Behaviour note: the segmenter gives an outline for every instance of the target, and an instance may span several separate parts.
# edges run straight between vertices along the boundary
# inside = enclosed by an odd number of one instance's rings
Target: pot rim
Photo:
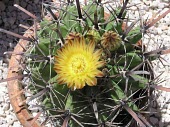
[[[17,117],[21,124],[22,125],[25,127],[42,127],[38,121],[33,117],[28,109],[28,107],[25,102],[26,102],[25,96],[24,94],[24,90],[21,82],[23,77],[22,72],[23,72],[22,65],[19,64],[23,61],[22,56],[20,53],[25,52],[26,46],[28,45],[29,41],[21,39],[20,39],[18,43],[15,47],[13,53],[9,62],[8,72],[7,77],[7,79],[13,79],[8,81],[7,80],[7,85],[8,93],[10,101],[10,102]],[[33,33],[32,26],[30,29],[26,30],[25,34],[23,36],[28,38],[32,36],[33,36],[34,32]]]

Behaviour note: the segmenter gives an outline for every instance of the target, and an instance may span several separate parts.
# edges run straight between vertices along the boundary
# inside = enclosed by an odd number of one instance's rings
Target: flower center
[[[84,72],[84,71],[86,68],[86,63],[85,59],[81,56],[77,56],[73,58],[71,62],[71,68],[72,70],[75,74]]]

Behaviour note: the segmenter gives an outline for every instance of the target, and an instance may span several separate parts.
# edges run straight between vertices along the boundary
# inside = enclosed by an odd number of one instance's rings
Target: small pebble
[[[5,113],[7,116],[10,115],[10,110],[6,110],[8,111],[5,111]]]
[[[159,3],[159,4],[158,8],[161,9],[162,9],[166,6],[165,5],[164,3]]]
[[[167,34],[169,37],[170,35],[170,29],[168,29]]]
[[[21,124],[17,121],[13,123],[13,127],[21,127]]]
[[[154,108],[158,107],[157,106],[157,102],[155,101],[151,101],[151,106]]]
[[[154,125],[158,124],[159,123],[158,119],[154,117],[150,117],[150,122]]]
[[[161,121],[159,121],[159,127],[164,127],[164,123]]]
[[[9,110],[10,106],[10,105],[9,101],[7,104],[6,102],[4,106],[3,107],[4,112],[5,111]]]
[[[159,2],[158,1],[154,1],[151,3],[151,7],[155,8],[154,9],[158,7],[159,6]]]
[[[12,125],[14,122],[15,121],[16,121],[13,116],[9,115],[6,116],[8,117],[6,117],[8,125]]]
[[[0,10],[3,11],[4,11],[6,6],[5,5],[2,0],[1,2],[0,0]]]

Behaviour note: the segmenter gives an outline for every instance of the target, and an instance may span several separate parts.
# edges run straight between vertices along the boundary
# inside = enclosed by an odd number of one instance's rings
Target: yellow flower
[[[103,75],[103,73],[99,70],[97,69],[103,66],[105,62],[103,61],[99,61],[102,51],[101,49],[99,50],[94,51],[95,47],[95,44],[93,43],[86,44],[84,37],[82,37],[79,39],[75,38],[75,39],[66,44],[62,48],[57,51],[57,55],[55,57],[55,61],[54,68],[57,73],[58,77],[57,80],[58,84],[67,84],[68,87],[73,89],[74,90],[83,88],[86,84],[90,86],[93,86],[97,84],[97,78],[95,77],[102,77]]]

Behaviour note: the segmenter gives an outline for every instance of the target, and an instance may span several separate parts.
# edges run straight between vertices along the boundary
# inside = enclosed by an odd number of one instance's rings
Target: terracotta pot
[[[22,80],[22,68],[20,64],[20,63],[22,60],[22,55],[12,55],[10,60],[9,63],[9,68],[7,78],[13,80],[11,80],[7,82],[8,92],[10,100],[10,102],[17,117],[21,124],[25,127],[41,127],[40,123],[37,122],[39,121],[34,120],[33,116],[31,114],[28,110],[27,105],[23,102],[25,102],[25,98],[23,92],[23,87],[20,81]],[[18,44],[16,46],[14,50],[14,54],[17,53],[25,52],[25,49],[27,45],[29,42],[25,40],[21,39],[20,39]],[[26,31],[24,35],[25,37],[29,37],[29,36],[33,35],[33,30],[30,29]]]
[[[14,55],[12,55],[10,60],[9,63],[9,68],[8,72],[7,79],[9,79],[9,81],[7,81],[8,92],[10,100],[10,102],[17,117],[21,124],[22,125],[25,127],[43,127],[37,120],[37,119],[33,117],[30,111],[29,111],[27,106],[25,102],[25,98],[23,86],[22,87],[21,81],[23,77],[23,68],[21,64],[20,64],[22,61],[22,55],[19,54],[26,51],[25,50],[27,46],[29,43],[29,41],[21,39],[20,39],[18,44],[16,46],[13,52]],[[34,34],[33,29],[28,29],[23,36],[25,37],[29,37],[34,36]],[[15,55],[16,54],[18,55]]]

